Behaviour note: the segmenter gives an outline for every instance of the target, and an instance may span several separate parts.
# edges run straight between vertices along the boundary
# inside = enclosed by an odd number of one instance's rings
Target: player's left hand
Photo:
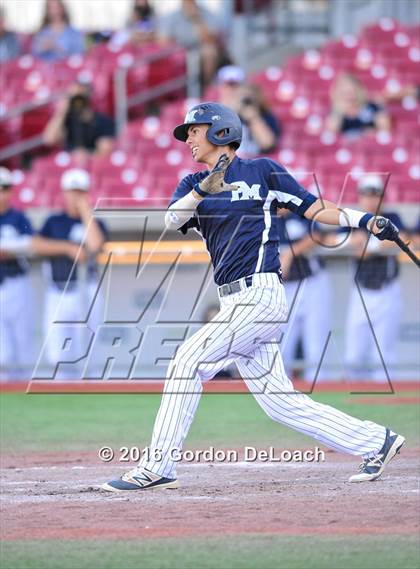
[[[230,163],[229,157],[225,154],[222,154],[215,166],[208,176],[199,183],[199,189],[207,194],[214,194],[226,191],[232,191],[237,189],[237,186],[233,184],[229,184],[224,181],[224,177],[227,169]]]
[[[386,240],[395,241],[399,234],[399,229],[388,219],[384,217],[375,217],[370,225],[369,230],[380,240]]]

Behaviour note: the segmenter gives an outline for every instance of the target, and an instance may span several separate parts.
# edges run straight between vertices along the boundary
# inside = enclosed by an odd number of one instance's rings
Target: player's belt
[[[219,297],[223,297],[239,292],[245,288],[252,286],[252,275],[239,280],[228,283],[218,287],[218,291]]]
[[[229,283],[219,286],[218,289],[219,298],[221,298],[241,291],[255,284],[254,280],[254,276],[264,280],[265,274],[257,274],[255,275],[251,275]],[[281,275],[278,273],[268,273],[266,274],[275,275],[281,283],[282,281]],[[262,284],[269,284],[267,283],[259,283]]]

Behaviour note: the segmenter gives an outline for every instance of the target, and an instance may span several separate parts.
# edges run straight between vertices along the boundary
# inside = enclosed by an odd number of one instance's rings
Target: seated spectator
[[[208,86],[212,81],[218,68],[226,64],[229,59],[226,53],[223,40],[220,32],[223,28],[223,23],[202,5],[197,5],[196,0],[181,0],[181,7],[164,16],[157,21],[159,39],[164,43],[168,41],[173,41],[186,48],[197,47],[200,52],[200,70],[202,87]]]
[[[155,32],[155,21],[153,9],[148,0],[134,0],[130,17],[126,27],[123,29],[116,32],[110,40],[110,44],[114,46],[120,47],[130,42],[135,45],[140,45],[154,40]]]
[[[270,111],[259,88],[254,85],[250,85],[245,82],[245,75],[242,69],[236,66],[231,65],[222,67],[218,72],[219,101],[237,112],[243,122],[243,131],[242,142],[238,152],[241,157],[251,158],[261,153],[266,153],[275,149],[278,143],[281,130],[276,118]]]
[[[72,55],[81,54],[84,52],[84,38],[82,33],[71,26],[68,13],[65,6],[61,0],[47,0],[45,7],[45,12],[42,24],[40,30],[34,37],[32,45],[32,51],[33,55],[46,61],[54,61],[62,59]]]
[[[341,73],[337,78],[331,90],[331,96],[332,110],[326,121],[326,126],[327,130],[337,133],[342,133],[351,137],[358,137],[363,133],[370,130],[390,130],[390,120],[388,115],[384,109],[377,104],[368,100],[365,90],[360,82],[356,77],[349,73]]]
[[[8,31],[5,27],[5,20],[4,11],[2,7],[0,7],[0,63],[5,62],[18,56],[20,52],[20,47],[18,39],[16,34],[12,31]]]
[[[73,152],[76,158],[80,158],[81,165],[88,154],[94,153],[98,155],[105,156],[111,152],[115,133],[114,121],[108,116],[94,110],[92,106],[89,86],[84,84],[76,83],[70,87],[67,97],[60,101],[53,116],[47,124],[43,134],[44,143],[51,146],[63,143],[66,150]]]

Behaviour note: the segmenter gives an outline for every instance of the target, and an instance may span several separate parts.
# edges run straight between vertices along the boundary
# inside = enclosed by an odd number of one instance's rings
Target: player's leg
[[[31,316],[31,307],[29,281],[27,276],[17,276],[2,283],[0,295],[0,359],[1,375],[5,378],[23,379],[27,376],[24,365],[32,363],[31,350],[33,341],[32,336],[32,328],[33,320]]]
[[[382,381],[386,381],[388,374],[391,380],[395,379],[395,366],[397,362],[397,345],[401,316],[402,305],[400,284],[397,280],[378,291],[376,302],[376,309],[374,314],[372,314],[372,324],[379,348],[373,351],[372,363],[374,367],[372,376],[375,380]]]
[[[365,306],[362,301],[358,287],[354,285],[351,291],[346,324],[345,353],[345,362],[348,376],[355,379],[366,379],[369,375],[368,367],[366,365],[372,347],[373,341],[372,331],[366,314],[365,305],[369,315],[373,313],[370,304],[374,299],[367,289],[361,289]]]
[[[0,305],[0,380],[7,380],[12,379],[11,366],[13,359],[14,347],[12,330],[13,324],[7,316],[1,302]],[[0,297],[3,293],[3,289],[0,286]]]
[[[44,325],[45,331],[45,342],[44,347],[47,360],[54,368],[63,358],[63,354],[65,354],[65,361],[71,361],[80,357],[79,344],[79,333],[75,328],[68,325],[79,321],[81,317],[81,301],[80,296],[77,290],[68,291],[64,292],[51,286],[46,292],[45,315]],[[64,369],[62,364],[59,369],[56,378],[67,379],[72,379],[76,377],[76,373],[75,366],[71,364]],[[64,346],[67,346],[64,352]]]
[[[241,358],[237,363],[240,372],[249,389],[265,412],[273,419],[315,439],[329,447],[345,453],[357,455],[369,455],[377,453],[384,443],[386,428],[370,421],[363,421],[348,415],[330,406],[314,401],[307,395],[295,391],[292,383],[286,375],[280,353],[275,341],[259,345],[249,358]]]
[[[16,315],[14,327],[14,331],[16,350],[16,367],[20,370],[22,378],[26,378],[34,361],[33,344],[34,325],[33,312],[33,290],[28,276],[24,276],[19,279],[16,290],[19,294],[19,301],[16,307]]]
[[[202,393],[202,382],[211,379],[219,371],[228,365],[242,353],[246,353],[254,339],[255,333],[267,326],[255,324],[265,310],[261,305],[261,299],[265,294],[263,289],[251,288],[249,290],[223,299],[223,307],[213,320],[197,332],[179,348],[175,358],[169,367],[160,408],[155,422],[150,450],[150,460],[143,459],[139,465],[155,473],[168,478],[175,478],[176,461],[171,454],[182,448],[182,444],[188,432]],[[278,324],[273,323],[269,329],[272,335]],[[239,296],[243,303],[237,301]]]
[[[305,314],[303,322],[303,344],[306,366],[304,375],[305,379],[312,382],[317,374],[317,378],[321,380],[331,377],[331,372],[327,370],[325,358],[321,364],[322,356],[325,350],[331,328],[330,305],[331,307],[331,286],[329,276],[326,270],[322,270],[307,279],[307,291],[310,291],[305,298]],[[321,366],[318,372],[318,367]]]
[[[304,315],[304,300],[305,280],[289,282],[284,285],[286,297],[289,308],[287,323],[281,327],[282,337],[280,344],[280,348],[283,355],[283,360],[288,374],[292,374],[292,363],[294,359],[299,339],[302,336]]]

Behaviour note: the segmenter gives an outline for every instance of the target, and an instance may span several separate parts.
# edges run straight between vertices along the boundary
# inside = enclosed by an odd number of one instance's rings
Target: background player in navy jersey
[[[328,373],[324,366],[318,369],[331,327],[330,320],[331,289],[330,282],[323,259],[316,252],[317,244],[321,242],[323,236],[320,227],[308,220],[292,213],[288,209],[279,210],[278,225],[280,249],[280,261],[286,296],[289,306],[288,324],[282,327],[283,334],[280,347],[287,374],[291,376],[293,369],[292,363],[295,359],[299,340],[302,344],[305,367],[303,377],[312,382],[315,378],[324,379],[328,377]]]
[[[381,239],[395,239],[399,231],[388,219],[381,230],[376,225],[377,219],[371,214],[349,209],[340,210],[331,202],[322,202],[299,185],[283,167],[268,158],[241,160],[235,153],[241,142],[242,127],[238,115],[225,106],[214,103],[201,103],[190,110],[182,124],[175,128],[173,136],[187,144],[196,162],[206,164],[209,170],[189,175],[182,180],[175,192],[165,218],[167,229],[198,228],[203,236],[212,261],[221,307],[218,314],[180,346],[169,366],[161,404],[155,423],[149,452],[144,454],[138,466],[118,479],[102,484],[105,491],[140,491],[151,488],[175,488],[179,485],[176,476],[177,459],[195,414],[202,392],[202,383],[213,378],[218,371],[234,361],[249,390],[266,413],[275,420],[313,437],[333,449],[364,457],[359,473],[350,478],[351,483],[377,479],[387,464],[403,445],[405,438],[380,425],[354,418],[295,391],[285,372],[276,338],[280,322],[284,322],[287,312],[284,288],[281,282],[278,250],[279,242],[275,217],[278,208],[286,208],[301,216],[324,223],[349,227],[366,227]]]
[[[369,239],[366,247],[367,237],[366,230],[360,229],[352,233],[349,244],[354,250],[354,258],[355,284],[352,290],[349,305],[346,330],[346,346],[345,355],[349,376],[356,378],[372,378],[378,380],[386,380],[386,375],[381,359],[383,357],[388,372],[392,378],[393,367],[397,360],[397,345],[402,306],[402,298],[399,277],[399,262],[397,256],[399,250],[393,242]],[[384,183],[380,176],[371,174],[362,177],[358,186],[360,209],[382,216],[384,195]],[[402,221],[397,213],[388,210],[385,215],[400,229],[403,239],[406,238]],[[380,348],[376,346],[373,330]],[[393,247],[394,253],[390,252]]]
[[[24,379],[27,374],[25,368],[32,363],[33,327],[32,300],[32,289],[29,277],[29,266],[28,257],[35,254],[42,255],[67,255],[69,262],[74,263],[79,247],[66,241],[58,240],[47,240],[35,235],[30,221],[25,214],[11,206],[13,183],[12,173],[6,168],[0,166],[0,342],[0,378],[5,379],[19,378]]]
[[[86,282],[81,286],[81,276],[77,266],[68,257],[60,256],[50,258],[46,264],[45,273],[47,279],[45,321],[46,345],[45,345],[47,360],[55,366],[59,361],[66,338],[72,338],[66,349],[67,359],[79,355],[79,346],[83,329],[64,325],[50,326],[55,320],[71,323],[81,321],[88,312],[88,308],[93,303],[88,323],[90,329],[95,330],[103,315],[103,306],[101,294],[97,295],[98,283],[96,257],[107,238],[107,232],[103,222],[95,220],[89,201],[90,176],[87,171],[80,169],[70,169],[64,173],[61,180],[64,202],[64,211],[47,218],[40,232],[44,238],[64,240],[78,247],[82,244],[86,255]],[[73,366],[69,365],[67,370],[60,370],[60,377],[74,377],[78,370]]]

